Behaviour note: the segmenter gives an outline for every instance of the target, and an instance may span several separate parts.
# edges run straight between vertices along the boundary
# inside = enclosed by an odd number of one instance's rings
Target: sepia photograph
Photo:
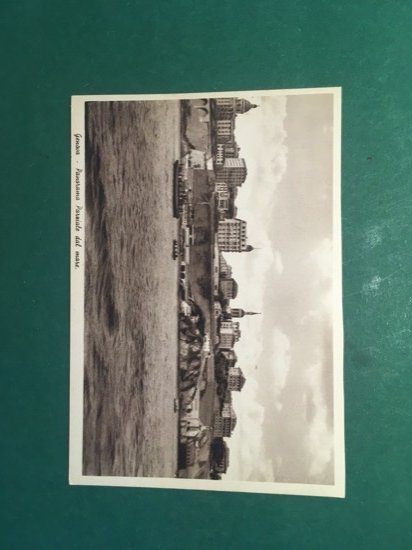
[[[135,96],[73,96],[72,101],[72,158],[70,477],[71,484],[216,490],[344,497],[345,485],[340,179],[341,153],[341,88],[306,89]]]

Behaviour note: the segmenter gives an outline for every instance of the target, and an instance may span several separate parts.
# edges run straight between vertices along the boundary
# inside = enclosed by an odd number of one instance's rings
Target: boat
[[[178,398],[174,398],[174,404],[173,402],[174,408],[174,412],[178,412],[179,410],[179,402]]]
[[[177,240],[175,239],[173,240],[172,251],[172,255],[173,259],[177,259],[177,258],[179,255],[179,244]]]
[[[173,215],[175,218],[179,218],[179,207],[180,185],[180,164],[178,160],[175,160],[173,167]]]

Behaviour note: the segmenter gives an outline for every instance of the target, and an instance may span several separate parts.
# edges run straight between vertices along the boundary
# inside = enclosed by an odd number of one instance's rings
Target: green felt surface
[[[411,418],[411,319],[412,105],[412,2],[405,0],[254,1],[98,1],[72,2],[28,0],[1,3],[1,207],[1,361],[0,548],[58,549],[119,548],[222,548],[395,549],[412,547]],[[133,93],[330,86],[343,86],[343,204],[347,498],[343,500],[315,498],[68,486],[69,315],[69,214],[70,94]]]

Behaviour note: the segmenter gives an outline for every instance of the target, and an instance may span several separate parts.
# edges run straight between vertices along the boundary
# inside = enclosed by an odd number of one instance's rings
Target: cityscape
[[[236,344],[242,336],[241,321],[243,317],[257,315],[261,313],[230,306],[238,293],[238,284],[224,253],[251,253],[255,248],[248,242],[246,221],[238,218],[236,200],[239,189],[246,182],[247,164],[235,139],[236,117],[247,116],[249,111],[259,107],[246,99],[234,97],[182,101],[182,158],[175,166],[174,211],[179,220],[179,237],[173,244],[173,253],[179,264],[180,321],[179,326],[179,397],[176,407],[179,411],[179,446],[178,477],[221,479],[230,466],[230,438],[236,427],[237,419],[232,397],[233,392],[241,392],[247,382],[236,354]]]

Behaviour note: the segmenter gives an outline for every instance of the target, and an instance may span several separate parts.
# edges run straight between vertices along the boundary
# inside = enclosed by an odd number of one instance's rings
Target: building
[[[229,188],[227,184],[224,182],[217,182],[215,185],[215,192],[218,193],[227,193],[229,192]]]
[[[221,330],[233,330],[233,324],[231,320],[227,321],[222,321],[221,326]]]
[[[228,120],[217,120],[216,125],[216,136],[218,144],[225,143],[233,140],[234,132],[234,119],[230,119]]]
[[[247,174],[247,169],[245,159],[241,158],[228,158],[226,156],[223,165],[217,168],[216,181],[220,182],[224,182],[231,186],[241,186],[244,182],[246,178]]]
[[[216,165],[223,165],[225,157],[225,151],[224,144],[220,143],[216,145],[216,149],[215,160]]]
[[[185,417],[180,420],[180,439],[181,443],[186,442],[188,438],[194,438],[198,436],[201,431],[203,427],[202,423],[199,419],[191,417]]]
[[[220,338],[219,345],[220,350],[228,350],[233,349],[234,344],[239,341],[241,334],[239,323],[235,323],[231,320],[221,321],[220,327],[219,338]]]
[[[241,334],[240,325],[239,327],[239,322],[232,322],[232,327],[235,337],[235,342],[238,342],[240,338]]]
[[[247,112],[251,109],[257,107],[257,105],[253,104],[249,101],[245,99],[236,98],[232,97],[233,98],[218,98],[215,100],[216,110],[216,114],[217,118],[222,120],[234,118],[238,114],[243,114]]]
[[[228,403],[224,403],[223,407],[221,412],[215,411],[214,421],[213,432],[214,437],[230,437],[236,425],[237,417],[232,405]]]
[[[238,158],[239,154],[240,148],[234,140],[233,143],[229,142],[223,145],[224,158]]]
[[[218,225],[218,245],[220,250],[228,252],[247,252],[253,250],[253,246],[247,245],[246,226],[246,221],[235,218],[228,218],[230,219],[221,220]]]
[[[236,142],[232,139],[223,143],[218,143],[216,147],[215,159],[215,163],[217,168],[218,169],[224,165],[225,159],[234,158],[238,158],[240,149]]]
[[[234,278],[221,278],[220,281],[220,291],[223,296],[224,299],[228,300],[235,299],[238,293],[238,285]]]
[[[235,365],[237,361],[237,357],[236,352],[232,349],[228,350],[225,350],[221,351],[221,353],[225,359],[227,367],[229,368],[235,366]]]
[[[217,209],[222,212],[226,212],[229,210],[230,202],[230,193],[227,184],[223,182],[218,182],[215,186]]]
[[[229,465],[229,449],[225,441],[220,437],[215,437],[212,443],[211,447],[212,461],[212,465],[214,470],[219,473],[226,473]]]
[[[240,391],[243,387],[246,380],[240,367],[232,366],[228,370],[228,390],[233,391]]]
[[[228,119],[232,119],[235,114],[235,98],[231,97],[226,98],[216,98],[215,102],[216,108],[216,118],[220,120]]]
[[[250,312],[240,308],[231,308],[230,310],[232,319],[233,318],[242,318],[246,315],[258,315],[261,313],[255,312]]]
[[[236,336],[232,326],[232,324],[229,320],[229,322],[222,322],[220,327],[219,336],[219,348],[224,350],[225,349],[232,349],[234,345],[236,340]]]
[[[250,110],[258,107],[258,105],[254,104],[253,104],[249,101],[245,99],[242,99],[236,98],[235,103],[235,110],[236,114],[243,114],[249,111]]]
[[[235,336],[232,330],[230,331],[220,331],[219,336],[219,349],[232,349],[235,343]]]
[[[223,255],[220,252],[219,256],[220,266],[220,277],[223,278],[230,278],[232,275],[232,269],[230,265],[227,262]]]

